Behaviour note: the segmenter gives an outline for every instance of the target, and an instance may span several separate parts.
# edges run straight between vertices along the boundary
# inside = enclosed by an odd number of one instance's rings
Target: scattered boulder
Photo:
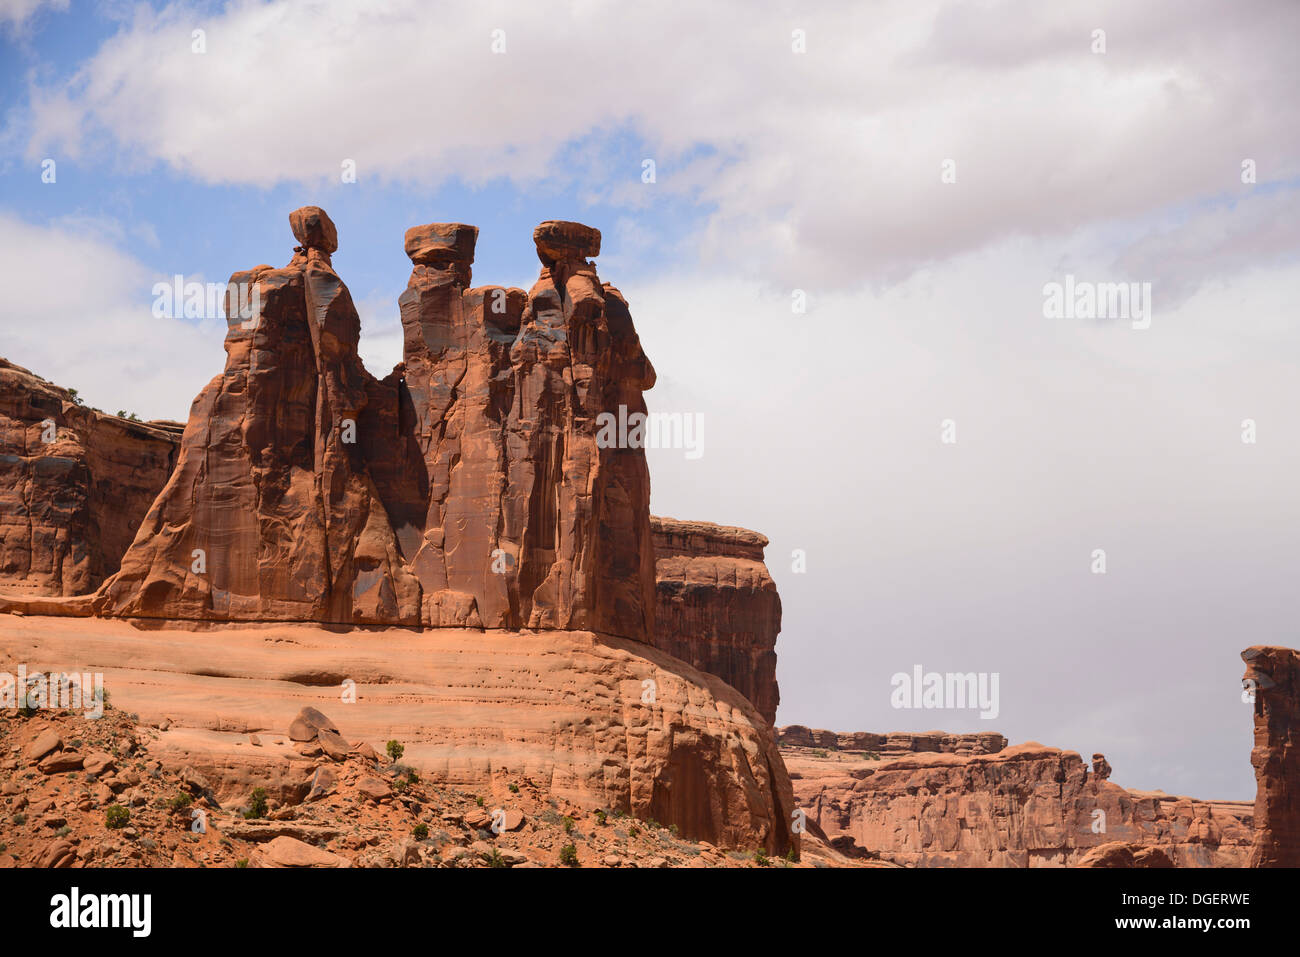
[[[283,835],[273,839],[259,849],[255,854],[257,867],[298,868],[337,868],[350,867],[351,863],[346,857],[312,846],[292,837]]]
[[[309,742],[316,741],[320,731],[324,730],[338,733],[338,728],[328,717],[318,710],[312,707],[304,707],[292,721],[289,728],[289,736],[291,740],[298,742]]]
[[[24,755],[28,760],[34,762],[38,761],[50,753],[63,747],[63,740],[56,731],[49,729],[37,736],[26,748]]]
[[[344,761],[348,755],[351,745],[335,731],[322,727],[318,732],[317,741],[324,753],[334,761]]]
[[[39,762],[38,769],[45,774],[62,773],[81,769],[84,761],[84,756],[74,751],[62,751],[49,754]]]

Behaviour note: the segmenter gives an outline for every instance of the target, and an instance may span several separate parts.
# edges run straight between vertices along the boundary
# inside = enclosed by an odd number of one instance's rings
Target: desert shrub
[[[572,817],[566,815],[563,819],[563,828],[566,834],[572,834],[576,823]]]
[[[247,819],[265,818],[268,809],[267,804],[267,795],[265,789],[258,787],[251,792],[249,807],[243,816]]]
[[[560,855],[560,863],[567,866],[577,866],[578,862],[576,847],[572,844],[566,844],[561,848]]]
[[[386,747],[387,754],[393,762],[400,760],[404,753],[404,746],[396,740],[388,740]]]
[[[130,813],[128,808],[122,805],[114,804],[107,808],[106,813],[106,827],[109,829],[119,829],[124,827],[130,822]]]
[[[417,823],[412,830],[412,835],[418,840],[422,841],[428,838],[429,832],[428,826],[423,823]]]

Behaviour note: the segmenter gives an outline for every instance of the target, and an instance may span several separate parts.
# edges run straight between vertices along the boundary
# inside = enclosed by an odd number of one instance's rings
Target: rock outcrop
[[[149,507],[170,474],[175,461],[176,422],[142,422],[102,413],[84,406],[73,392],[54,385],[0,358],[0,592],[18,596],[74,596],[92,591],[113,573]]]
[[[382,381],[367,377],[368,402],[359,414],[358,443],[395,535],[398,549],[425,587],[422,618],[430,624],[518,624],[517,552],[510,540],[490,535],[499,516],[499,496],[474,494],[474,488],[506,487],[506,431],[514,379],[502,350],[511,344],[527,299],[523,290],[488,287],[461,293],[462,308],[442,312],[461,317],[454,323],[411,321],[410,365],[429,404],[413,402],[407,366]],[[69,613],[70,607],[32,601],[32,595],[87,595],[120,568],[122,557],[177,461],[184,425],[167,422],[141,423],[98,413],[77,404],[73,394],[0,359],[0,395],[12,456],[0,456],[0,497],[13,503],[5,512],[0,592],[32,613]],[[656,568],[655,645],[738,688],[771,723],[779,701],[774,644],[780,628],[781,602],[763,561],[764,536],[747,530],[650,516]],[[419,227],[408,232],[408,249],[417,265],[402,306],[410,316],[430,309],[432,290],[448,288],[426,278],[442,248],[461,256],[444,271],[468,283],[473,227]],[[76,467],[33,466],[25,452],[50,416],[58,423],[58,441],[35,446],[38,458],[74,451]],[[94,573],[58,574],[74,551]],[[62,503],[29,524],[26,502]],[[841,747],[873,747],[892,754],[893,744],[846,741]],[[436,363],[428,359],[428,341],[442,342]],[[448,402],[446,423],[427,411]],[[77,436],[89,436],[93,454],[86,456]],[[832,732],[813,731],[824,748]],[[426,410],[422,425],[415,409]]]
[[[947,753],[962,755],[993,754],[1002,751],[1008,744],[1006,737],[997,732],[983,732],[959,734],[937,731],[917,733],[899,732],[880,734],[865,732],[839,733],[822,729],[812,729],[799,725],[790,725],[776,729],[779,746],[869,752],[873,757],[887,758],[922,752]]]
[[[227,368],[205,387],[193,404],[174,473],[145,518],[118,571],[101,589],[94,604],[98,614],[152,618],[239,620],[309,620],[338,623],[419,623],[420,585],[402,561],[390,523],[357,442],[358,419],[370,400],[370,379],[357,356],[360,322],[348,292],[330,263],[338,244],[333,225],[321,210],[308,206],[289,217],[299,245],[286,268],[259,267],[231,276],[232,288],[250,290],[248,300],[261,302],[255,314],[242,322],[228,302]]]
[[[350,754],[383,752],[389,739],[405,746],[401,761],[430,784],[508,798],[508,784],[529,781],[551,798],[591,811],[602,809],[677,828],[682,838],[781,855],[799,844],[793,826],[794,794],[770,728],[749,702],[727,684],[643,643],[588,632],[386,628],[337,630],[313,624],[210,625],[197,637],[190,622],[146,631],[120,619],[9,618],[0,632],[0,673],[25,663],[31,674],[76,663],[83,671],[101,673],[113,707],[159,729],[149,754],[170,767],[190,768],[224,807],[246,800],[256,786],[281,803],[299,805],[310,791],[314,766],[335,760],[320,739],[335,724]],[[40,745],[56,751],[58,739]]]
[[[1284,647],[1252,646],[1241,653],[1247,667],[1242,681],[1254,698],[1254,746],[1250,757],[1258,784],[1254,808],[1255,838],[1250,864],[1256,867],[1300,867],[1300,652]]]
[[[763,535],[745,529],[664,518],[651,518],[656,565],[655,645],[700,669],[718,676],[742,692],[770,723],[774,722],[779,701],[775,645],[781,622],[781,604],[775,585],[764,563],[764,549],[769,542]]]
[[[226,369],[195,399],[174,472],[94,605],[98,614],[135,617],[592,630],[648,642],[654,640],[654,554],[649,521],[649,478],[643,449],[599,442],[602,417],[646,412],[642,392],[655,382],[621,294],[600,281],[587,257],[599,254],[600,232],[574,223],[544,222],[533,235],[543,269],[533,289],[469,288],[477,229],[459,224],[432,224],[408,229],[405,246],[414,268],[401,300],[405,360],[383,381],[368,374],[357,356],[360,319],[330,259],[338,244],[336,229],[322,210],[308,206],[289,217],[299,245],[286,268],[258,267],[230,278],[258,307],[257,316],[229,322]]]
[[[1207,802],[1155,792],[1129,791],[1108,780],[1110,765],[1097,754],[1091,772],[1079,754],[1030,743],[986,753],[922,751],[893,759],[873,760],[870,753],[815,751],[787,744],[782,747],[798,805],[807,813],[810,826],[823,832],[835,847],[907,866],[1035,867],[1040,866],[1160,866],[1165,858],[1180,867],[1239,867],[1247,865],[1252,841],[1251,806],[1246,802]],[[1133,854],[1134,847],[1158,850],[1160,854]]]

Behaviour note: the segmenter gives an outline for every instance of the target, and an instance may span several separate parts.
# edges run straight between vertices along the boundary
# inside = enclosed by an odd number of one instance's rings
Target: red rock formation
[[[0,674],[25,663],[30,673],[66,668],[68,662],[101,674],[113,706],[161,729],[149,753],[170,766],[194,768],[225,804],[242,800],[258,785],[281,801],[301,801],[313,770],[294,740],[333,722],[349,743],[364,742],[380,754],[393,739],[405,745],[402,760],[428,782],[508,800],[508,783],[531,782],[548,796],[588,809],[619,810],[720,846],[782,854],[800,842],[792,831],[794,795],[769,725],[734,688],[647,644],[588,632],[386,628],[369,630],[329,629],[310,623],[211,624],[197,641],[190,625],[143,632],[130,622],[110,619],[23,618],[5,619],[0,632]],[[325,719],[295,723],[305,705],[318,708]],[[347,679],[356,695],[343,699]]]
[[[1251,809],[1247,802],[1205,802],[1153,792],[1131,792],[1107,780],[1109,765],[1097,755],[1092,774],[1078,754],[1030,743],[986,754],[923,752],[890,760],[871,760],[867,754],[821,753],[786,745],[782,749],[798,804],[835,845],[848,851],[847,842],[884,860],[909,866],[1115,866],[1127,859],[1116,849],[1088,857],[1095,849],[1115,843],[1157,849],[1179,867],[1245,867],[1252,842]],[[1159,866],[1160,856],[1140,855],[1126,866]]]
[[[652,518],[657,579],[656,646],[728,682],[752,701],[768,722],[774,722],[779,699],[775,645],[781,622],[781,602],[764,562],[764,549],[769,541],[762,535],[745,529],[664,518]]]
[[[654,567],[649,527],[649,479],[643,449],[603,448],[597,441],[599,415],[624,409],[645,412],[641,391],[653,385],[654,373],[640,346],[623,298],[611,287],[601,285],[587,257],[599,254],[600,232],[578,224],[553,222],[540,225],[533,236],[544,268],[534,289],[468,288],[477,229],[459,224],[431,224],[407,230],[406,245],[414,270],[400,302],[404,332],[403,386],[414,416],[414,482],[391,490],[403,551],[424,589],[425,620],[431,624],[518,628],[586,628],[646,641],[652,636]]]
[[[840,733],[797,725],[776,728],[779,745],[783,747],[797,747],[870,752],[881,758],[886,758],[921,752],[949,753],[961,755],[992,754],[1002,750],[1008,745],[1005,736],[995,732],[956,734],[939,731],[919,733],[897,732],[885,734],[862,732]],[[1094,755],[1094,761],[1099,758],[1104,761],[1100,755]]]
[[[1250,863],[1254,867],[1300,867],[1300,652],[1282,647],[1252,646],[1241,653],[1247,667],[1243,680],[1254,695],[1254,746],[1251,756],[1257,783],[1257,794],[1254,807],[1255,837]]]
[[[168,422],[144,423],[105,414],[79,404],[74,394],[0,358],[0,592],[26,596],[70,596],[90,592],[115,571],[140,522],[169,475],[175,460],[177,424]]]
[[[284,269],[261,266],[230,278],[237,288],[255,288],[260,300],[259,314],[247,320],[232,319],[226,339],[227,367],[195,399],[174,474],[147,515],[118,572],[103,586],[94,603],[98,614],[184,619],[311,620],[344,623],[419,623],[420,585],[401,561],[395,537],[356,440],[357,420],[369,401],[371,381],[356,354],[360,323],[346,287],[332,268],[330,255],[338,246],[333,226],[322,210],[309,206],[290,215],[300,245]]]
[[[575,223],[545,222],[533,234],[543,267],[533,291],[468,288],[477,229],[459,224],[433,224],[409,229],[405,245],[415,268],[401,301],[405,361],[382,382],[367,374],[356,354],[360,320],[330,260],[338,242],[333,224],[319,208],[307,207],[289,217],[300,246],[284,270],[261,266],[231,278],[261,298],[258,318],[229,325],[226,371],[206,388],[194,405],[176,469],[115,574],[94,602],[99,614],[194,619],[279,620],[587,630],[652,641],[655,567],[649,522],[649,479],[643,448],[620,448],[598,441],[602,416],[646,412],[642,392],[655,381],[621,295],[600,281],[587,257],[599,254],[600,232]]]

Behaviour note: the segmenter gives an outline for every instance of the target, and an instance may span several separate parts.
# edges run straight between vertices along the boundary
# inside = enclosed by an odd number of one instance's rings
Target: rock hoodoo
[[[1300,867],[1300,652],[1284,647],[1252,646],[1241,653],[1247,666],[1243,681],[1254,694],[1254,746],[1250,760],[1255,770],[1257,789],[1254,814],[1255,834],[1250,864],[1256,867]]]
[[[649,513],[649,478],[643,449],[600,447],[594,423],[602,412],[646,411],[641,392],[654,384],[654,370],[642,351],[626,303],[585,257],[599,253],[600,232],[576,223],[543,222],[533,235],[543,267],[534,289],[469,288],[477,228],[460,224],[430,224],[409,229],[404,242],[414,270],[400,301],[405,360],[383,381],[370,376],[358,358],[359,317],[330,257],[338,248],[337,230],[323,210],[306,206],[289,216],[298,247],[284,269],[260,266],[230,279],[259,308],[256,317],[229,323],[226,369],[196,398],[171,479],[155,501],[120,567],[94,601],[98,614],[139,617],[589,630],[652,642],[655,565]]]

